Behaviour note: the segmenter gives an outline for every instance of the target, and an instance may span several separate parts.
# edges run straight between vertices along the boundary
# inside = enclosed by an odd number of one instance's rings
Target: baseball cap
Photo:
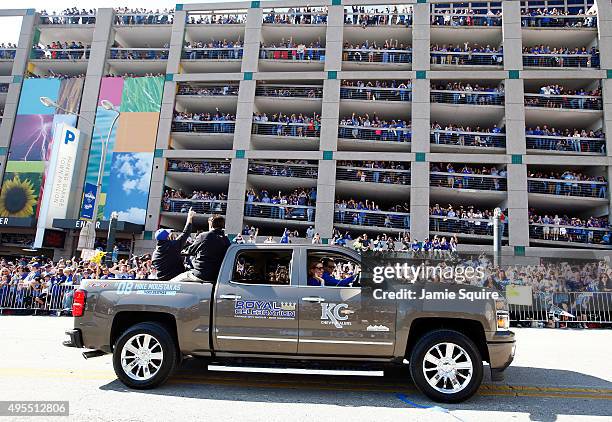
[[[157,241],[161,241],[168,240],[169,236],[172,231],[171,229],[158,229],[155,234],[155,238]]]

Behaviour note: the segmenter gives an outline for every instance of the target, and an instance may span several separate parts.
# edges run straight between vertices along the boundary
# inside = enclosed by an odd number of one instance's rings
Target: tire
[[[435,330],[425,335],[412,350],[409,361],[410,373],[418,389],[429,398],[437,402],[454,403],[465,401],[475,394],[482,382],[484,372],[481,354],[472,340],[457,331],[449,330]],[[450,360],[446,357],[450,344],[454,359]],[[438,366],[425,358],[442,360]],[[453,378],[457,381],[455,386],[452,380]],[[456,368],[457,364],[463,368]]]
[[[174,370],[178,361],[177,354],[177,346],[166,328],[162,324],[151,322],[137,324],[129,328],[118,338],[113,351],[113,366],[116,374],[120,381],[129,388],[138,389],[152,389],[165,383]],[[135,354],[140,348],[142,355]],[[143,347],[148,340],[149,347]]]

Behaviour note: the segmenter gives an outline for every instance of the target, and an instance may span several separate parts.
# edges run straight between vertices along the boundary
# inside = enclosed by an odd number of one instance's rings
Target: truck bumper
[[[505,370],[513,361],[515,354],[516,342],[514,333],[510,331],[500,332],[495,334],[491,340],[487,342],[487,345],[489,353],[489,363],[491,368],[499,372]]]
[[[67,347],[83,348],[83,343],[82,334],[80,329],[74,329],[64,332],[68,336],[68,340],[63,341],[63,345]]]

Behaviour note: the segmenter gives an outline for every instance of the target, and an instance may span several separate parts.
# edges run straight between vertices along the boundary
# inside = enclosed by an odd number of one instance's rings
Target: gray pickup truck
[[[501,373],[513,360],[515,347],[514,335],[509,329],[507,305],[503,299],[482,300],[459,304],[443,300],[379,300],[373,286],[360,286],[358,275],[342,286],[319,283],[311,276],[314,271],[323,271],[320,263],[354,271],[361,263],[360,255],[343,247],[312,245],[274,245],[232,245],[227,252],[217,280],[208,282],[161,282],[153,280],[87,280],[75,291],[73,305],[74,329],[67,332],[66,346],[93,349],[84,353],[85,358],[112,353],[115,373],[126,386],[138,389],[154,388],[165,382],[185,356],[204,358],[211,364],[270,365],[289,367],[348,367],[375,368],[398,374],[409,373],[419,390],[434,400],[444,402],[460,402],[472,396],[482,383],[485,362],[489,363],[493,379],[500,379]],[[460,288],[475,292],[484,290],[473,286],[435,283],[424,283],[432,291],[442,292]]]

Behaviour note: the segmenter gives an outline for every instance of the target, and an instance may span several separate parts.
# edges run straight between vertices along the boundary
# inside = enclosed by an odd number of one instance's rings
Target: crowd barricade
[[[599,58],[598,54],[593,55],[588,53],[576,53],[572,54],[568,53],[541,53],[537,54],[531,53],[523,53],[523,66],[528,67],[541,67],[564,68],[599,68]]]
[[[596,323],[612,323],[612,292],[548,292],[533,291],[531,305],[509,304],[510,320],[520,322],[546,322],[554,318],[571,328],[573,324]]]
[[[27,311],[36,314],[53,313],[71,309],[73,292],[79,286],[55,284],[57,285],[45,286],[35,288],[31,286],[23,287],[18,285],[4,286],[0,287],[0,315],[8,312],[17,311]]]
[[[529,177],[527,181],[529,193],[534,193],[566,196],[599,198],[607,198],[607,182],[597,181],[586,181],[571,179],[565,179],[539,178]]]
[[[539,107],[559,109],[595,110],[602,110],[602,96],[578,95],[563,95],[537,94],[525,93],[525,107]]]
[[[270,219],[291,220],[314,222],[316,209],[315,206],[287,204],[282,204],[284,205],[259,202],[246,202],[245,204],[245,217],[253,217]]]
[[[250,161],[248,170],[248,174],[264,176],[272,176],[289,177],[315,179],[318,177],[318,166],[315,164],[295,164],[293,163],[289,164],[261,161]]]
[[[411,128],[407,127],[388,127],[339,125],[338,128],[338,137],[344,139],[355,139],[371,141],[407,142],[411,142]]]
[[[470,52],[438,51],[434,50],[430,52],[431,56],[431,63],[436,65],[457,66],[503,66],[503,52]]]
[[[468,146],[479,147],[484,147],[505,148],[505,143],[506,135],[503,133],[479,132],[472,132],[448,130],[436,130],[431,131],[430,140],[431,144],[442,145]]]
[[[526,135],[527,149],[565,152],[605,154],[606,150],[606,143],[605,138],[591,138],[587,137],[561,136],[529,135]]]
[[[403,50],[399,49],[370,49],[359,48],[355,49],[344,49],[342,59],[344,61],[350,62],[373,63],[396,63],[407,64],[412,63],[412,50],[408,49]]]
[[[336,204],[334,215],[334,223],[344,225],[367,227],[376,227],[407,230],[410,230],[410,214],[402,212],[379,211],[364,209],[359,209],[340,207]]]
[[[466,91],[444,90],[430,90],[431,102],[436,103],[461,104],[476,105],[503,105],[505,104],[504,100],[505,96],[504,92],[494,91]]]
[[[402,88],[394,87],[396,88],[371,87],[341,86],[340,91],[340,98],[347,100],[357,100],[380,101],[401,101],[410,102],[412,98],[412,89],[408,87]]]

